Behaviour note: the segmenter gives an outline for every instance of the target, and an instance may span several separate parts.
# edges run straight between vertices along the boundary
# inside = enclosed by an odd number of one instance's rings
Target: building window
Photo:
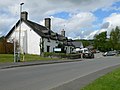
[[[65,51],[67,54],[67,48],[66,46]]]
[[[50,52],[50,46],[47,46],[47,52]]]
[[[56,36],[56,43],[58,43],[58,36]]]
[[[74,49],[71,47],[70,48],[70,52],[71,54]]]
[[[48,38],[48,42],[50,42],[50,38]]]
[[[58,40],[56,40],[56,43],[58,43]]]

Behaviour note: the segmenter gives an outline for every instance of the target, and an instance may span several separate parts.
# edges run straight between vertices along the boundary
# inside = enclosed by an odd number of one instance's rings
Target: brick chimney
[[[61,35],[65,37],[65,31],[64,29],[61,31]]]
[[[26,20],[28,19],[28,12],[24,11],[25,12],[21,12],[21,19]]]
[[[45,27],[50,30],[51,30],[51,19],[49,18],[45,18]]]

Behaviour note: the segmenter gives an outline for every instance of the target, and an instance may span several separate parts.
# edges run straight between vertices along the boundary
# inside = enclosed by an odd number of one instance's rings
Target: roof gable
[[[6,36],[6,38],[9,38],[10,36],[14,31],[16,27],[20,24],[20,20],[18,20],[18,21],[9,32]]]
[[[43,30],[47,30],[48,32],[47,28],[34,22],[27,20],[22,20],[31,28],[39,35],[43,37],[45,37],[45,34],[41,31]]]
[[[42,33],[43,30],[47,32],[48,32],[48,29],[45,27],[34,22],[27,20],[23,20],[22,18],[21,22],[23,22],[32,29],[39,35],[43,37],[45,37],[45,35],[43,31]],[[18,20],[18,21],[9,32],[6,36],[6,38],[9,38],[12,33],[14,32],[15,28],[19,26],[20,24],[20,20]]]
[[[23,20],[22,18],[21,22],[23,22],[33,30],[39,35],[42,37],[46,38],[50,38],[54,40],[58,40],[63,41],[67,40],[67,38],[59,34],[55,33],[51,30],[48,30],[46,27],[36,23],[29,20]],[[9,38],[12,33],[14,32],[15,28],[19,26],[20,24],[20,20],[18,20],[18,21],[13,27],[10,31],[6,36],[6,38]]]

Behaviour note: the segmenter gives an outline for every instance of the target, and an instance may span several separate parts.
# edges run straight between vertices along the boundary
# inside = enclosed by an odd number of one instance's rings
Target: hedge
[[[55,58],[53,57],[62,58],[74,59],[81,58],[81,55],[79,54],[71,54],[59,53],[50,52],[46,52],[42,55],[44,55],[44,57],[48,57]]]

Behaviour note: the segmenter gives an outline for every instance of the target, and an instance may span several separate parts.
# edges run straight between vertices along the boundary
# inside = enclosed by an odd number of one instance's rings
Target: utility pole
[[[18,62],[20,62],[20,58],[21,48],[21,18],[22,6],[24,3],[20,3],[20,21],[19,34],[19,47],[18,58]]]

